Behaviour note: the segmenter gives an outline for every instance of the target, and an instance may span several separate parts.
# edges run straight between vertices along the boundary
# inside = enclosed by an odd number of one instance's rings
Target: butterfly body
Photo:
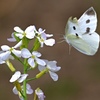
[[[66,33],[64,37],[67,43],[72,46],[79,51],[84,54],[89,55],[93,55],[97,52],[99,45],[100,38],[98,34],[95,32],[97,25],[97,18],[95,10],[94,11],[93,7],[89,8],[77,21],[77,18],[73,18],[71,17],[69,18],[66,26],[65,33]]]

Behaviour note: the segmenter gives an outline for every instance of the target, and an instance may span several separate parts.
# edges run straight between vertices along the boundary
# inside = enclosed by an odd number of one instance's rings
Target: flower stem
[[[24,80],[23,85],[23,92],[25,97],[24,100],[27,100],[26,87],[27,82],[28,81]],[[27,59],[25,59],[24,62],[24,74],[28,73],[27,72]]]

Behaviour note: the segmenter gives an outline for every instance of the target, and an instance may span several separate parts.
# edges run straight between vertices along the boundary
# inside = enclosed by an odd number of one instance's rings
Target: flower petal
[[[19,83],[21,83],[27,78],[28,74],[22,74],[20,78],[18,80]]]
[[[31,57],[31,54],[29,50],[25,48],[21,50],[21,55],[23,58],[27,58]]]
[[[27,27],[25,31],[26,35],[27,38],[30,39],[34,38],[35,34],[34,32],[35,28],[34,24],[33,26],[31,26]]]
[[[49,71],[49,73],[51,77],[54,81],[57,81],[58,79],[58,75],[56,73]]]
[[[23,30],[17,26],[13,28],[15,29],[14,30],[19,33],[23,33]]]
[[[12,33],[11,36],[11,38],[7,38],[8,41],[11,42],[15,42],[16,40],[14,36],[14,33]]]
[[[45,66],[46,64],[44,60],[37,58],[35,58],[37,63],[40,65]]]
[[[10,47],[6,45],[2,45],[1,48],[3,51],[7,51],[11,48]]]
[[[14,85],[13,92],[14,94],[18,94],[18,92],[15,86]]]
[[[24,35],[19,33],[14,34],[21,39],[25,36]]]
[[[38,68],[39,71],[41,71],[45,69],[47,67],[39,65]]]
[[[52,37],[54,35],[52,34],[46,34],[47,37]]]
[[[13,48],[17,48],[21,46],[22,44],[22,40],[16,44]]]
[[[35,90],[36,95],[37,95],[39,100],[44,100],[45,96],[42,90],[38,88]]]
[[[48,39],[43,42],[48,46],[53,46],[55,44],[55,40],[53,39]]]
[[[9,59],[11,52],[9,51],[7,51],[0,54],[0,59],[3,61],[7,60],[8,59]]]
[[[13,49],[12,52],[14,54],[18,57],[21,57],[21,52],[22,51]]]
[[[30,25],[32,26],[27,27],[25,31],[25,33],[35,32],[33,31],[36,30],[35,26],[34,25]]]
[[[33,68],[35,67],[35,63],[33,58],[29,58],[28,61],[29,65]]]
[[[12,76],[10,80],[10,82],[14,82],[21,76],[21,72],[20,71],[16,71]]]
[[[34,51],[33,50],[32,55],[37,57],[41,57],[41,53],[37,52],[38,51]]]
[[[54,61],[50,61],[47,63],[47,67],[50,71],[55,72],[59,71],[61,68],[62,67],[59,67],[55,64],[58,62]]]
[[[4,62],[1,58],[0,60],[0,64],[6,63],[5,62],[5,60]]]
[[[31,87],[28,83],[26,86],[27,89],[26,90],[27,95],[28,94],[32,94],[33,93],[33,89],[31,89]]]

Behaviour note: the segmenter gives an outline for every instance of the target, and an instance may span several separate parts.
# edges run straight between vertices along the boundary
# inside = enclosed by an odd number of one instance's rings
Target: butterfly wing
[[[82,40],[83,40],[88,44],[91,51],[90,50],[90,55],[94,55],[97,51],[99,47],[99,43],[100,39],[99,35],[95,32],[87,34],[85,34],[82,36]]]
[[[91,7],[86,11],[85,11],[83,15],[79,18],[78,23],[78,24],[80,28],[81,33],[90,33],[88,32],[92,33],[96,30],[97,24],[97,15],[93,7]]]
[[[86,42],[82,39],[80,37],[76,37],[76,36],[72,34],[68,34],[67,36],[67,40],[69,43],[69,44],[82,53],[87,55],[91,55],[91,47],[86,43],[88,42]]]
[[[97,18],[95,10],[94,11],[93,7],[90,8],[81,16],[79,20],[78,20],[75,18],[71,19],[73,18],[69,18],[68,23],[67,21],[66,29],[65,40],[71,45],[79,51],[84,54],[89,55],[94,55],[96,53],[99,46],[99,39],[100,41],[99,35],[95,32],[94,31],[96,30],[97,22]]]
[[[93,7],[91,7],[86,11],[85,12],[80,18],[79,17],[78,23],[80,31],[81,31],[80,34],[82,34],[82,39],[91,47],[89,47],[91,50],[90,54],[93,55],[97,52],[99,46],[99,42],[100,38],[98,34],[95,32],[97,25],[97,15]]]

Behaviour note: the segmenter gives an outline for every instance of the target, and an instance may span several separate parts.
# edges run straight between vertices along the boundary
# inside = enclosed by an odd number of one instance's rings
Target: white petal
[[[45,61],[41,59],[37,58],[35,58],[38,64],[44,66],[46,65]]]
[[[33,39],[35,35],[35,33],[33,32],[29,32],[31,33],[27,33],[26,36],[28,39]]]
[[[6,45],[2,45],[1,48],[3,51],[7,51],[11,48],[10,47]]]
[[[10,82],[15,82],[17,80],[19,80],[17,79],[21,76],[21,72],[20,71],[16,71],[12,76],[10,80]]]
[[[22,34],[16,33],[15,35],[21,39],[25,36]]]
[[[4,62],[1,58],[0,60],[0,64],[6,63],[5,62],[5,60]]]
[[[61,68],[61,67],[56,66],[56,63],[58,62],[54,61],[50,61],[47,63],[47,67],[50,71],[55,72],[59,71]]]
[[[8,38],[6,39],[10,42],[15,42],[17,40],[14,38]]]
[[[55,44],[55,40],[53,39],[48,39],[43,42],[48,46],[53,46]]]
[[[25,33],[35,32],[33,31],[36,30],[35,26],[34,25],[30,25],[32,26],[27,27],[25,31]]]
[[[47,67],[39,65],[38,68],[39,71],[41,71],[45,69]]]
[[[17,48],[21,46],[22,44],[22,39],[21,41],[17,43],[14,47],[15,48]]]
[[[26,35],[27,38],[30,39],[34,38],[35,34],[34,32],[35,28],[35,26],[30,26],[28,27],[27,27],[25,31]]]
[[[39,100],[44,100],[45,96],[42,90],[38,88],[38,89],[35,90],[36,95],[37,95]]]
[[[32,52],[33,56],[40,57],[41,57],[41,53],[37,52],[38,51],[34,51]]]
[[[52,37],[54,35],[52,34],[46,34],[47,37]]]
[[[28,61],[29,65],[33,68],[35,67],[35,63],[33,58],[29,58]]]
[[[15,29],[14,30],[19,33],[23,33],[23,30],[17,26],[13,28]]]
[[[32,94],[33,92],[33,90],[31,89],[27,89],[26,92],[28,94]]]
[[[27,89],[26,90],[27,94],[32,94],[33,93],[33,89],[31,89],[31,87],[28,83],[26,86]]]
[[[20,78],[18,80],[19,83],[21,83],[27,78],[28,74],[22,74]]]
[[[18,94],[18,92],[15,86],[13,89],[13,93],[16,94]]]
[[[21,57],[21,52],[22,51],[13,49],[12,52],[14,54],[18,57]]]
[[[38,29],[39,33],[44,33],[46,31],[41,28],[40,28]]]
[[[31,57],[31,54],[29,50],[25,48],[21,50],[21,55],[23,58],[27,58]]]
[[[56,72],[60,70],[62,68],[60,67],[57,66],[57,67],[51,69],[52,72]]]
[[[55,81],[59,80],[58,79],[58,75],[56,73],[49,71],[51,78]]]
[[[4,61],[8,59],[11,53],[10,51],[7,51],[0,54],[0,59]]]
[[[15,42],[16,40],[14,36],[14,33],[12,33],[11,36],[11,38],[7,38],[8,41],[11,42]]]

